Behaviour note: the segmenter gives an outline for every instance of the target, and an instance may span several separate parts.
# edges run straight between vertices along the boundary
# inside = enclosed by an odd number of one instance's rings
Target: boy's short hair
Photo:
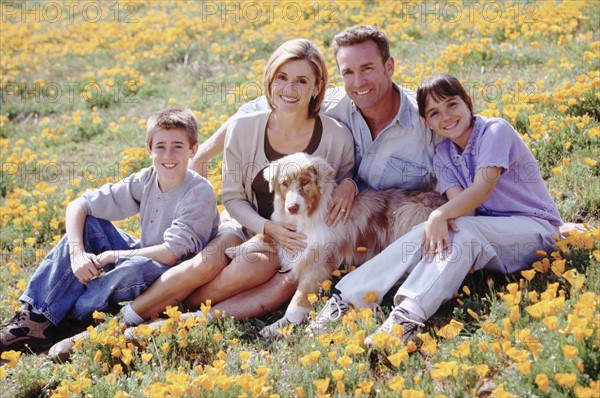
[[[198,143],[198,124],[196,118],[190,109],[178,108],[172,108],[154,112],[147,121],[146,143],[150,147],[152,147],[153,138],[157,131],[164,130],[178,129],[184,131],[187,136],[190,148]]]
[[[422,82],[418,88],[416,96],[419,113],[422,118],[425,119],[426,105],[427,99],[430,95],[434,101],[438,102],[447,98],[457,96],[464,101],[469,109],[472,117],[473,115],[473,103],[471,98],[466,91],[463,86],[457,78],[447,73],[437,73],[422,81]]]
[[[321,83],[321,89],[319,93],[316,97],[312,97],[309,104],[308,115],[311,118],[315,118],[319,113],[324,98],[328,80],[326,63],[322,54],[312,41],[305,39],[294,39],[284,42],[271,56],[266,65],[264,75],[265,95],[271,109],[275,109],[271,93],[271,89],[277,72],[282,65],[288,61],[305,60],[309,62],[315,75],[316,79],[315,84]]]
[[[373,41],[378,47],[383,63],[387,61],[390,56],[389,40],[388,39],[384,32],[373,26],[365,25],[356,25],[334,36],[332,44],[336,61],[338,52],[343,47],[348,47],[369,41]]]

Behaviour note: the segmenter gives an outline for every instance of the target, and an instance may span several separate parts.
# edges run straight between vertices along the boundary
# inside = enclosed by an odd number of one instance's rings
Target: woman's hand
[[[307,246],[306,240],[307,236],[301,233],[295,232],[295,226],[291,224],[281,224],[268,220],[265,224],[264,229],[264,233],[268,235],[280,245],[290,252],[304,250]]]
[[[327,220],[327,224],[332,227],[337,226],[339,222],[345,223],[348,219],[353,203],[356,189],[354,184],[350,179],[345,179],[333,190],[332,199]]]

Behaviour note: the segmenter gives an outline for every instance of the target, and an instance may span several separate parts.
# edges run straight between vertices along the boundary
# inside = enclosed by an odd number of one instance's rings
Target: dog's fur
[[[267,236],[260,234],[227,253],[232,256],[255,251],[278,252],[282,271],[291,269],[298,282],[298,287],[283,319],[263,329],[260,334],[271,335],[276,334],[276,329],[287,323],[301,323],[312,308],[307,298],[310,293],[317,293],[321,282],[329,278],[332,272],[342,264],[358,266],[370,259],[414,226],[426,220],[432,210],[446,202],[440,193],[391,189],[381,191],[363,190],[355,197],[347,222],[331,227],[326,224],[335,183],[335,170],[322,158],[298,153],[289,155],[270,165],[264,172],[274,196],[274,210],[271,221],[296,224],[296,231],[307,235],[307,246],[305,250],[292,253],[277,245]]]

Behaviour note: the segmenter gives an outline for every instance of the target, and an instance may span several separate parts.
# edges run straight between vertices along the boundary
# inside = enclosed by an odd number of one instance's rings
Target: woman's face
[[[318,95],[321,88],[321,82],[317,82],[315,73],[310,62],[306,60],[292,60],[281,65],[275,74],[271,87],[271,94],[276,111],[281,112],[302,112],[307,113],[310,101],[312,97]]]

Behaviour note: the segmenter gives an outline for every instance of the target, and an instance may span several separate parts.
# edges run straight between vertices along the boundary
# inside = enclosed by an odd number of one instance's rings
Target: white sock
[[[135,326],[140,325],[140,324],[145,322],[145,320],[137,314],[130,304],[127,304],[127,305],[123,307],[121,311],[122,315],[122,319],[126,326]]]

